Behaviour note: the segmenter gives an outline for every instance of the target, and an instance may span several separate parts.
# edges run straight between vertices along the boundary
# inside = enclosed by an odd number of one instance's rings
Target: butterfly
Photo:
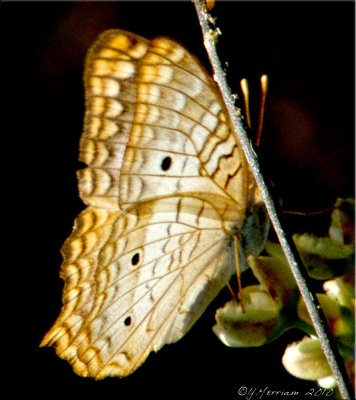
[[[75,220],[73,231],[62,247],[63,261],[60,274],[64,280],[63,305],[60,315],[41,343],[55,347],[58,356],[69,361],[77,375],[100,379],[110,376],[127,376],[137,369],[152,351],[157,351],[165,344],[176,342],[184,336],[235,272],[235,242],[242,251],[253,252],[260,241],[256,220],[260,219],[259,195],[241,148],[233,132],[223,101],[215,83],[196,58],[176,42],[161,36],[150,41],[131,33],[120,30],[109,30],[101,34],[88,52],[84,75],[86,106],[83,132],[80,143],[80,160],[88,166],[78,172],[80,197],[87,206]]]

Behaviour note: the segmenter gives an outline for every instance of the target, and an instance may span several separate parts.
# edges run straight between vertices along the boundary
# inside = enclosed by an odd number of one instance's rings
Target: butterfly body
[[[71,235],[64,244],[62,251],[64,260],[60,274],[65,281],[62,311],[55,324],[42,341],[42,345],[54,345],[59,356],[69,360],[77,374],[101,379],[107,376],[127,376],[143,363],[151,351],[158,351],[163,345],[177,341],[189,330],[219,291],[227,284],[236,267],[231,261],[233,236],[241,233],[255,201],[256,192],[248,166],[230,125],[223,103],[213,81],[194,57],[178,44],[166,38],[159,38],[149,41],[128,32],[113,30],[102,33],[89,52],[85,70],[86,110],[83,133],[80,144],[80,159],[89,166],[78,172],[80,195],[87,207],[77,218]]]

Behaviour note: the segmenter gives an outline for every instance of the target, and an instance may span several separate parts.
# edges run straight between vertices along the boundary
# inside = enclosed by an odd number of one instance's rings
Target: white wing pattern
[[[233,234],[241,229],[253,198],[253,183],[245,159],[233,133],[221,99],[214,82],[195,58],[177,43],[166,38],[157,38],[151,41],[121,30],[111,30],[103,33],[89,50],[85,70],[86,112],[79,159],[89,166],[78,172],[80,196],[88,206],[76,219],[74,229],[62,248],[64,260],[60,273],[65,282],[61,314],[40,345],[53,345],[58,355],[69,361],[78,375],[100,379],[109,376],[127,376],[141,365],[151,351],[158,351],[163,345],[177,341],[189,330],[234,272],[230,248]]]

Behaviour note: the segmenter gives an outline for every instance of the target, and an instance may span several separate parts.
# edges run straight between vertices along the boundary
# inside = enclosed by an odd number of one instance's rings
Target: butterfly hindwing
[[[79,259],[76,275],[86,274],[88,263],[95,269],[94,276],[86,277],[85,287],[78,279],[76,287],[73,283],[74,264],[65,259],[62,274],[66,283],[63,299],[70,304],[64,304],[63,313],[46,337],[46,342],[55,346],[59,356],[69,360],[78,375],[100,378],[107,376],[125,376],[134,371],[146,358],[151,351],[157,351],[165,344],[177,341],[186,333],[216,295],[226,284],[234,271],[230,264],[227,239],[224,230],[224,223],[213,205],[199,199],[187,197],[173,197],[146,203],[133,209],[128,214],[121,213],[107,226],[111,233],[105,235],[106,240],[96,258],[92,259],[93,251],[85,251]],[[74,231],[66,246],[75,247],[80,243],[90,242],[88,231]],[[81,225],[81,219],[89,217],[83,212],[76,224]]]

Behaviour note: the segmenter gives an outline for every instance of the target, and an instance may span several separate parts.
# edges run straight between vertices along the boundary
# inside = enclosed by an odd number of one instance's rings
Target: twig
[[[212,25],[212,19],[208,13],[204,0],[193,0],[194,2],[203,34],[204,42],[209,58],[213,68],[214,78],[219,87],[232,124],[236,135],[240,143],[264,202],[273,226],[291,269],[306,305],[322,347],[338,385],[341,395],[345,400],[350,399],[352,392],[344,364],[331,333],[324,315],[315,294],[311,292],[307,283],[309,279],[293,241],[287,236],[282,227],[276,209],[274,202],[270,194],[261,172],[258,160],[249,140],[242,122],[236,112],[231,91],[228,85],[218,57],[215,45],[216,31],[216,27]]]

